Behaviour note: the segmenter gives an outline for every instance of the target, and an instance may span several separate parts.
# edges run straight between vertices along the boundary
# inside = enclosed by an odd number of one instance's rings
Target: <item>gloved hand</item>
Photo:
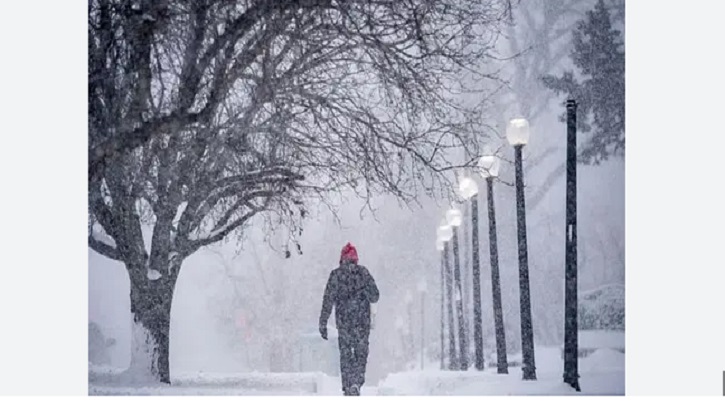
[[[325,340],[329,339],[328,338],[327,326],[325,325],[320,325],[319,327],[319,331],[321,335],[321,337]]]

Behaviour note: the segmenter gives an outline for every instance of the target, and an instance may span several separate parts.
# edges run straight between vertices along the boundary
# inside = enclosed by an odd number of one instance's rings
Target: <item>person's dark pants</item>
[[[338,336],[340,359],[340,364],[342,384],[344,395],[359,395],[359,390],[365,382],[365,376],[367,360],[369,348],[369,329],[365,328],[342,329],[338,331]],[[352,387],[357,385],[357,394]]]

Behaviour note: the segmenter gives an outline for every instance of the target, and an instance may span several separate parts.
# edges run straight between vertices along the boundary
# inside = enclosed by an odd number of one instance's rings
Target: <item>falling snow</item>
[[[313,26],[314,37],[270,35],[275,40],[246,67],[239,51],[244,41],[214,57],[209,37],[200,42],[212,58],[214,68],[198,69],[197,84],[179,90],[179,83],[197,75],[177,59],[194,52],[179,45],[164,53],[165,43],[152,44],[151,80],[143,82],[144,71],[116,56],[133,54],[128,44],[100,49],[101,36],[89,43],[89,62],[108,75],[124,75],[101,80],[103,73],[90,78],[102,100],[90,102],[92,151],[102,151],[115,134],[150,135],[136,146],[134,137],[119,139],[122,159],[108,158],[89,178],[89,394],[99,395],[340,395],[341,388],[338,332],[331,317],[327,341],[320,337],[318,322],[327,276],[338,266],[342,245],[351,241],[379,287],[380,301],[372,306],[367,369],[361,395],[527,395],[624,394],[625,349],[624,162],[624,126],[604,129],[599,121],[579,122],[578,144],[588,155],[577,166],[577,227],[566,223],[566,124],[561,122],[563,96],[585,98],[596,61],[579,64],[576,31],[588,17],[624,39],[623,0],[589,0],[572,3],[564,0],[517,2],[511,16],[497,9],[469,21],[483,6],[514,4],[504,1],[443,0],[449,18],[425,19],[423,29],[408,26],[415,13],[402,6],[388,17],[408,21],[397,28],[375,27],[386,19],[369,18],[371,32],[404,33],[407,41],[430,32],[474,32],[482,38],[430,42],[456,45],[455,59],[440,59],[440,52],[404,42],[406,53],[374,49],[381,41],[361,40],[353,47],[332,48],[311,60],[304,59],[311,49],[337,46],[323,39],[339,27]],[[514,151],[504,135],[510,118],[529,126],[513,126],[523,150],[530,298],[537,381],[523,381],[519,251]],[[578,360],[581,394],[563,383],[565,242],[577,241],[578,290]],[[508,374],[498,374],[489,228],[489,198],[485,176],[489,178],[494,203],[500,291]],[[484,370],[475,369],[473,262],[478,262]],[[119,26],[185,24],[134,1],[132,17],[140,20]],[[448,370],[450,331],[457,347],[465,343],[468,371]],[[446,283],[441,281],[442,249],[447,249],[454,301],[449,322]],[[159,354],[168,349],[170,384],[159,383]],[[453,17],[469,24],[492,21],[469,31],[442,26]],[[473,197],[477,203],[478,247],[472,247]],[[226,93],[235,95],[210,108],[213,115],[205,117],[203,105]],[[130,302],[139,291],[151,299],[142,311]],[[607,98],[608,113],[617,120],[623,107]],[[203,35],[221,35],[228,28],[215,22]],[[476,70],[497,73],[493,78],[469,77]],[[127,110],[128,122],[105,123]],[[410,3],[426,10],[430,2],[414,0]],[[355,65],[371,54],[375,64]],[[211,75],[239,75],[226,82]],[[141,316],[156,318],[147,326],[139,322]],[[289,15],[320,12],[311,7]],[[580,105],[599,112],[586,98]],[[252,25],[251,31],[274,25]],[[603,24],[606,8],[611,25]],[[457,266],[461,283],[452,277]]]

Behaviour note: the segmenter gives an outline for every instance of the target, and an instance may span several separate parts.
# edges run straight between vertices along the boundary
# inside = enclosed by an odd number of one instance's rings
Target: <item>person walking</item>
[[[338,331],[338,341],[343,395],[348,396],[359,396],[361,388],[365,381],[365,376],[369,346],[369,335],[371,327],[371,305],[379,300],[379,291],[374,279],[366,267],[358,264],[358,256],[356,248],[349,242],[342,248],[339,267],[330,273],[323,296],[322,308],[319,320],[319,330],[323,339],[327,341],[327,323],[334,306],[335,309],[335,320]]]

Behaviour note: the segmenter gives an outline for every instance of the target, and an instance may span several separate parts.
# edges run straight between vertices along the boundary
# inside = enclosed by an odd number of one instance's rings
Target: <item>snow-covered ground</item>
[[[326,375],[314,372],[302,373],[215,373],[200,372],[194,373],[187,372],[174,374],[171,385],[164,385],[139,381],[122,370],[93,366],[89,372],[89,395],[291,395],[318,394],[329,390],[325,387],[330,381]]]
[[[89,374],[89,395],[239,395],[256,396],[341,395],[341,389],[339,377],[332,377],[319,372],[291,373],[207,373],[203,372],[193,373],[183,373],[174,375],[171,385],[163,385],[152,383],[143,383],[127,376],[123,370],[99,367],[93,366]],[[362,396],[377,395],[376,387],[364,386]]]
[[[509,395],[624,395],[625,387],[624,354],[615,350],[601,349],[587,357],[579,359],[580,393],[563,383],[563,364],[559,348],[542,348],[536,347],[537,381],[523,381],[520,367],[509,368],[509,374],[497,374],[495,368],[479,372],[472,369],[465,372],[438,371],[432,370],[391,374],[380,384],[377,391],[379,395]]]
[[[444,372],[431,370],[390,374],[379,386],[378,395],[422,395],[477,396],[494,395],[498,396],[511,395],[576,395],[580,394],[597,395],[624,395],[624,354],[613,350],[605,349],[599,350],[587,357],[579,359],[579,383],[582,389],[581,394],[562,382],[563,366],[559,350],[554,348],[536,348],[536,359],[538,366],[536,370],[537,381],[523,381],[520,367],[509,368],[509,373],[503,375],[497,374],[495,368],[480,372],[471,369],[466,372]],[[559,367],[552,363],[547,362],[556,362]]]
[[[537,381],[522,381],[520,368],[510,368],[508,375],[498,375],[493,368],[479,373],[472,369],[466,372],[439,371],[435,367],[422,371],[411,371],[391,374],[378,384],[370,383],[363,387],[362,396],[387,395],[619,395],[624,395],[624,354],[615,350],[601,349],[586,357],[579,360],[580,384],[583,392],[578,393],[562,382],[563,363],[560,350],[556,348],[536,348]],[[150,384],[136,381],[121,370],[92,366],[89,370],[89,395],[246,395],[255,396],[312,395],[341,396],[340,381],[338,377],[333,377],[317,372],[295,373],[175,373],[171,385]]]

